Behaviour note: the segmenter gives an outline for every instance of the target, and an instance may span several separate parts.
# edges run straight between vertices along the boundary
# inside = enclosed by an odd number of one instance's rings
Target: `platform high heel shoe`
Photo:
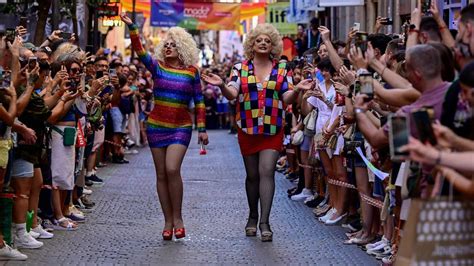
[[[173,234],[173,230],[163,230],[162,233],[163,240],[168,241],[172,240]]]
[[[259,227],[260,229],[261,241],[264,242],[271,242],[273,239],[273,232],[272,232],[269,224],[267,223],[260,223]]]
[[[257,235],[257,228],[258,218],[248,218],[248,220],[247,224],[245,228],[245,232],[247,237],[253,237]]]
[[[184,238],[186,236],[185,232],[185,228],[175,228],[174,231],[175,238],[178,239]]]

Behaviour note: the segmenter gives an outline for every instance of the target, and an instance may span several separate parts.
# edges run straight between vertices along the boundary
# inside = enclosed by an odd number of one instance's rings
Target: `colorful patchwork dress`
[[[246,60],[233,66],[229,85],[239,89],[236,108],[236,122],[238,126],[238,139],[242,154],[246,156],[267,149],[281,150],[283,141],[283,130],[282,130],[285,114],[285,105],[283,102],[283,94],[289,90],[293,90],[293,85],[291,71],[288,70],[286,63],[278,63],[278,61],[273,61],[273,66],[271,72],[267,78],[262,82],[258,80],[254,73],[254,67],[251,60]]]
[[[133,24],[129,26],[131,39],[133,48],[146,67],[152,74],[154,82],[153,95],[154,93],[154,107],[147,120],[147,136],[150,148],[159,148],[166,147],[173,144],[189,145],[192,132],[192,122],[188,107],[192,99],[194,101],[197,118],[197,128],[199,132],[205,132],[205,108],[204,101],[201,89],[201,84],[199,72],[197,68],[193,66],[189,66],[182,68],[174,68],[152,58],[150,54],[146,52],[142,45],[140,40],[137,26]]]

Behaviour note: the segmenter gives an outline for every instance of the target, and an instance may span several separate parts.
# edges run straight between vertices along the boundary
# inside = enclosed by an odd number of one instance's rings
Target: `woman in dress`
[[[247,175],[246,182],[246,191],[250,212],[245,230],[247,236],[256,236],[258,221],[262,241],[272,241],[273,234],[270,228],[269,219],[275,189],[274,174],[277,160],[283,144],[283,125],[285,105],[291,103],[297,99],[299,88],[293,89],[292,75],[286,63],[277,61],[282,51],[282,40],[277,30],[271,24],[260,24],[250,32],[244,44],[244,51],[246,59],[242,62],[235,64],[232,69],[230,81],[226,86],[220,77],[214,74],[202,75],[204,81],[213,85],[219,86],[224,96],[230,100],[237,99],[236,122],[238,126],[238,139]],[[306,80],[300,83],[307,89],[311,86],[311,80]],[[259,219],[258,204],[260,199],[261,210]]]
[[[194,101],[197,118],[198,140],[206,146],[208,143],[208,138],[205,128],[205,107],[201,90],[201,83],[198,69],[194,66],[198,61],[199,50],[191,35],[181,28],[175,26],[169,30],[167,36],[158,46],[157,59],[153,59],[149,53],[143,48],[139,36],[138,28],[127,15],[122,14],[121,19],[128,25],[133,48],[147,69],[151,72],[154,83],[153,93],[154,97],[154,107],[147,120],[147,138],[153,157],[157,178],[157,190],[165,221],[164,228],[162,234],[164,240],[172,240],[174,228],[174,237],[178,239],[186,236],[182,214],[183,184],[180,171],[182,162],[191,139],[193,125],[188,108],[190,101]]]

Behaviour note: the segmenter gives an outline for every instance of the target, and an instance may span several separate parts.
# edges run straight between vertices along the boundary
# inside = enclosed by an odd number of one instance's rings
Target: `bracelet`
[[[435,162],[436,165],[440,165],[441,164],[442,156],[441,155],[442,151],[439,151],[438,155]]]
[[[417,29],[411,29],[410,28],[409,33],[415,33],[419,34],[421,32]]]
[[[58,100],[66,102],[66,98],[65,100],[64,97],[62,97]]]
[[[50,39],[49,35],[46,39],[47,39],[49,43],[53,43],[54,42]]]
[[[348,93],[346,97],[351,98],[353,97],[352,90],[350,93],[349,91],[349,95]]]
[[[445,26],[441,26],[443,27],[439,27],[439,30],[440,32],[445,30],[448,28]]]

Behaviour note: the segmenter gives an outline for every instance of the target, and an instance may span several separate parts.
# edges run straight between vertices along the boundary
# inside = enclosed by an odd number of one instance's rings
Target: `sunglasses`
[[[74,74],[76,74],[80,72],[81,70],[81,68],[70,68],[70,72]]]

